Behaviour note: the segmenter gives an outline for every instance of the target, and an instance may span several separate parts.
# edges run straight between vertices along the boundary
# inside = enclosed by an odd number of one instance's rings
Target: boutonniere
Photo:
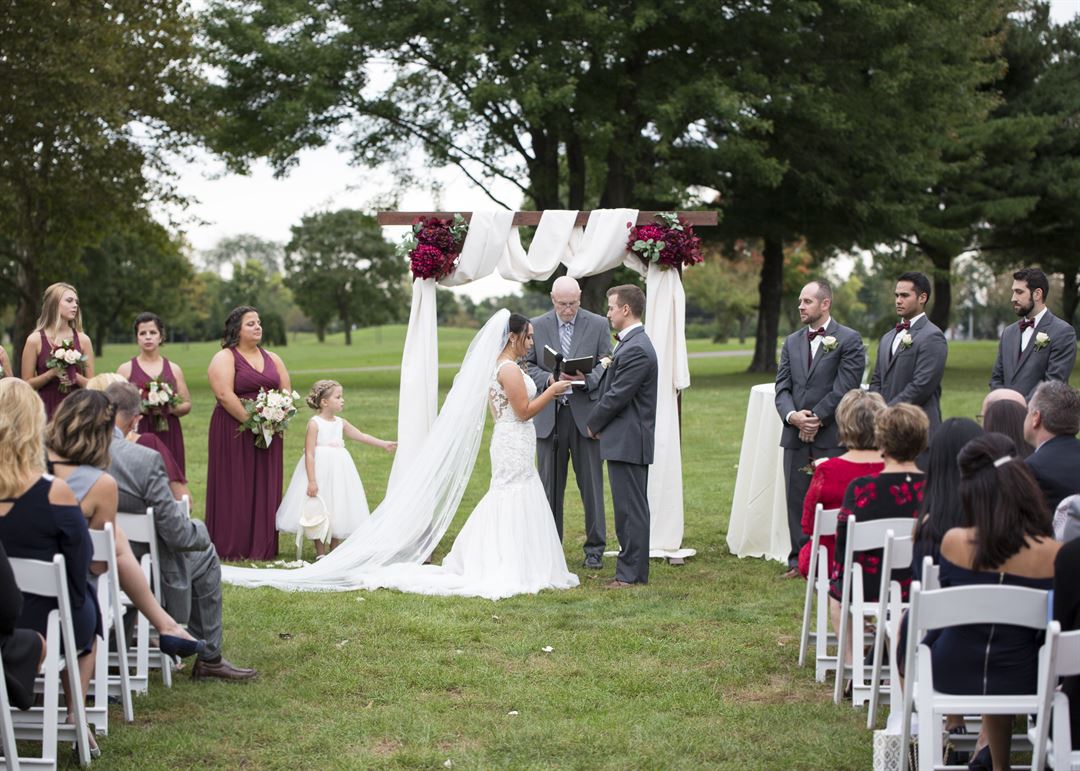
[[[913,343],[913,339],[910,332],[905,331],[902,335],[900,339],[900,349],[907,349],[911,347]]]
[[[606,370],[610,365],[612,361],[612,357],[608,356],[604,356],[599,360],[599,364]]]
[[[835,336],[825,336],[822,341],[822,348],[827,352],[835,351],[838,346],[838,342]]]
[[[1050,342],[1050,336],[1044,332],[1038,332],[1035,336],[1035,350],[1040,350],[1046,347]]]

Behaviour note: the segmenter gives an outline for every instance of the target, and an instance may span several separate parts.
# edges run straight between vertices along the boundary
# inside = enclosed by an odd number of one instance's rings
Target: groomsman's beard
[[[1028,318],[1034,311],[1034,302],[1032,301],[1027,306],[1019,305],[1020,304],[1014,305],[1014,309],[1018,318]]]

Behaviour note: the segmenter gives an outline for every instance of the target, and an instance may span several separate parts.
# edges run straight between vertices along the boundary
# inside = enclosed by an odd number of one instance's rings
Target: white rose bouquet
[[[256,446],[263,449],[270,448],[274,435],[284,433],[290,420],[298,412],[295,403],[301,396],[295,391],[261,389],[255,399],[241,399],[249,418],[239,426],[239,431],[250,431],[256,435]]]
[[[66,339],[53,349],[46,363],[46,368],[58,370],[61,375],[59,389],[61,393],[68,393],[74,385],[75,377],[78,372],[84,372],[87,356],[75,348],[72,339]]]
[[[142,411],[145,415],[154,417],[156,431],[164,432],[169,430],[167,418],[172,408],[178,406],[182,400],[169,382],[159,377],[150,379],[142,390]]]

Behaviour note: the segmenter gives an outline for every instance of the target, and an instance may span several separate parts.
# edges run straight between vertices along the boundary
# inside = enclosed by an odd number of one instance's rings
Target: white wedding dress
[[[547,589],[566,589],[579,585],[578,577],[568,570],[546,495],[534,465],[536,438],[532,421],[518,421],[497,378],[500,369],[513,363],[495,364],[508,339],[508,311],[500,309],[476,335],[433,427],[407,470],[389,488],[384,500],[344,543],[319,562],[297,569],[260,569],[222,565],[222,581],[248,587],[270,586],[288,591],[344,591],[356,589],[391,588],[419,594],[473,596],[495,599]],[[455,514],[471,473],[489,410],[495,421],[490,448],[492,475],[489,490],[473,510],[441,566],[420,564],[435,548]],[[518,369],[531,400],[536,395],[536,385]]]

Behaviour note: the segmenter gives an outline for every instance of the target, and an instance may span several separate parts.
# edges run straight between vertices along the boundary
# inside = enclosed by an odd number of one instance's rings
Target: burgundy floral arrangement
[[[631,229],[628,241],[628,249],[639,256],[646,264],[654,263],[665,269],[673,267],[680,268],[703,262],[703,257],[700,250],[700,239],[694,235],[692,224],[680,219],[675,212],[663,212],[656,215],[658,223],[638,226]]]
[[[455,214],[452,219],[444,219],[435,217],[414,219],[411,233],[407,234],[400,248],[401,252],[407,256],[410,262],[410,269],[414,278],[426,279],[430,278],[438,280],[452,273],[466,237],[468,225],[461,214]]]

